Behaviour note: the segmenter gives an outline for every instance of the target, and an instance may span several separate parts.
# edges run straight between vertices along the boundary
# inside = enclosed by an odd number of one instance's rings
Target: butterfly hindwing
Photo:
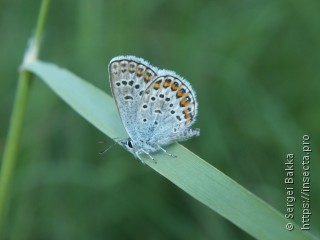
[[[138,122],[138,129],[137,133],[140,138],[147,139],[150,143],[163,144],[168,144],[174,141],[184,140],[188,138],[190,134],[186,131],[195,121],[197,113],[197,108],[195,92],[187,81],[173,72],[166,70],[162,70],[158,72],[159,76],[154,79],[144,92],[140,101],[137,120]]]

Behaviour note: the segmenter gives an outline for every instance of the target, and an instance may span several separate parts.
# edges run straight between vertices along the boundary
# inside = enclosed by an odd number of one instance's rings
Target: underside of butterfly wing
[[[197,114],[197,104],[195,92],[187,81],[173,72],[166,70],[160,70],[157,77],[151,82],[144,92],[140,101],[137,120],[138,122],[137,126],[138,130],[137,133],[140,139],[145,139],[149,144],[165,145],[175,141],[182,141],[199,135],[199,129],[191,129],[190,127],[195,121]]]
[[[136,132],[135,124],[137,119],[137,114],[140,100],[142,95],[146,88],[152,81],[156,77],[158,69],[153,67],[147,62],[140,58],[132,56],[120,56],[112,59],[109,65],[109,75],[112,92],[121,118],[124,126],[127,132],[130,137],[135,138]]]

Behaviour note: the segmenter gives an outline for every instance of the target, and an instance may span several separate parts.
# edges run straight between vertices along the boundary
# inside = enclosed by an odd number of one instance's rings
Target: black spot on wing
[[[127,95],[123,98],[126,100],[133,100],[133,97],[129,95]]]

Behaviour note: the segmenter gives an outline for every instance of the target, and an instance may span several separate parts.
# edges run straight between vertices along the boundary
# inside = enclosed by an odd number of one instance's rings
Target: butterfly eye
[[[128,147],[133,148],[133,146],[131,140],[128,140],[127,142],[127,146],[130,146]]]

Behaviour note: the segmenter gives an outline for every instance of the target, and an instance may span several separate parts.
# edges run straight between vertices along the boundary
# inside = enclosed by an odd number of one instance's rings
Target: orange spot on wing
[[[144,75],[144,80],[145,82],[149,82],[151,80],[152,76],[153,75],[149,72],[146,72]]]
[[[142,65],[138,65],[136,69],[136,74],[138,77],[142,77],[140,76],[144,75],[145,67]]]
[[[170,86],[171,85],[171,81],[168,81],[166,80],[163,85],[164,88],[166,88]]]
[[[141,68],[138,68],[136,71],[136,75],[139,77],[141,77],[143,72]]]
[[[189,106],[190,104],[191,103],[187,101],[185,97],[181,99],[183,100],[180,101],[180,106],[185,107]]]
[[[179,88],[179,84],[177,82],[173,82],[171,85],[171,89],[174,91],[175,91]]]
[[[185,109],[186,110],[183,110],[184,115],[186,120],[188,121],[186,122],[189,122],[191,118],[191,114],[190,114],[189,110]]]
[[[163,80],[158,80],[158,81],[154,83],[153,88],[157,90],[160,88],[162,81]]]
[[[181,88],[177,91],[176,97],[177,96],[179,98],[185,96],[186,94],[185,89]]]

